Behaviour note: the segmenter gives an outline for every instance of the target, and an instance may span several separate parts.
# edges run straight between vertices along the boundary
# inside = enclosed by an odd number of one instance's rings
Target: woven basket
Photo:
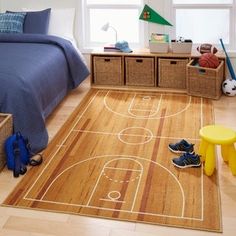
[[[6,163],[6,159],[5,155],[4,146],[5,140],[11,135],[13,131],[13,127],[12,116],[11,114],[6,114],[0,113],[0,169],[1,171],[4,167]]]
[[[122,64],[121,57],[104,57],[96,56],[93,58],[94,68],[94,80],[95,84],[100,85],[121,85],[124,83],[122,77]]]
[[[127,57],[125,58],[126,78],[126,85],[133,86],[148,86],[150,87],[155,86],[155,58],[153,57]]]
[[[187,94],[197,96],[214,99],[219,99],[222,94],[221,83],[222,85],[224,70],[224,61],[221,61],[219,66],[215,69],[202,67],[198,67],[197,60],[191,60],[187,66]]]
[[[158,86],[160,87],[169,88],[186,89],[186,68],[188,61],[188,59],[159,59],[158,62],[158,72],[159,70],[158,79]]]

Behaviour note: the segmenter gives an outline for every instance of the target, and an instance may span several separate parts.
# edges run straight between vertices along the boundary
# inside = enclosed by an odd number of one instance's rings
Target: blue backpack
[[[16,133],[12,135],[6,139],[5,144],[6,160],[8,169],[13,170],[13,173],[14,177],[18,177],[21,173],[21,175],[25,174],[27,170],[26,166],[29,164],[32,154],[30,150],[30,145],[28,139],[23,137],[20,132],[16,132]]]

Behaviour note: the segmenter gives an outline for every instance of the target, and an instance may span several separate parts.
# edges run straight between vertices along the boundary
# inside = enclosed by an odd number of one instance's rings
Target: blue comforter
[[[48,134],[45,125],[45,119],[53,110],[68,92],[69,90],[78,86],[89,74],[88,69],[80,55],[79,55],[70,42],[61,38],[47,35],[19,34],[0,34],[0,112],[13,114],[14,127],[14,131],[19,131],[30,140],[32,148],[34,152],[40,151],[46,147],[48,142]]]

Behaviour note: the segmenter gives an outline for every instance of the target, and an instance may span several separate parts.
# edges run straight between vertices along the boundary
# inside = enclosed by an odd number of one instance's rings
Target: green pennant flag
[[[171,24],[161,16],[155,11],[146,4],[145,4],[144,8],[139,18],[140,19],[146,21],[155,23],[165,25],[174,26]]]

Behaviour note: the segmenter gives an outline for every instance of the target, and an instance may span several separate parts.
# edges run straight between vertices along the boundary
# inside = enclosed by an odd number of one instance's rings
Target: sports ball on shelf
[[[222,90],[225,95],[230,96],[235,96],[236,94],[236,80],[231,79],[227,79],[223,81],[222,86]]]
[[[201,54],[206,53],[212,53],[214,54],[218,52],[216,51],[218,51],[216,47],[215,47],[211,44],[201,44],[198,48],[197,46],[197,51],[201,53]]]
[[[211,53],[205,53],[201,55],[201,58],[200,56],[198,63],[199,61],[199,66],[209,68],[216,68],[218,67],[220,63],[218,57],[215,55]]]

